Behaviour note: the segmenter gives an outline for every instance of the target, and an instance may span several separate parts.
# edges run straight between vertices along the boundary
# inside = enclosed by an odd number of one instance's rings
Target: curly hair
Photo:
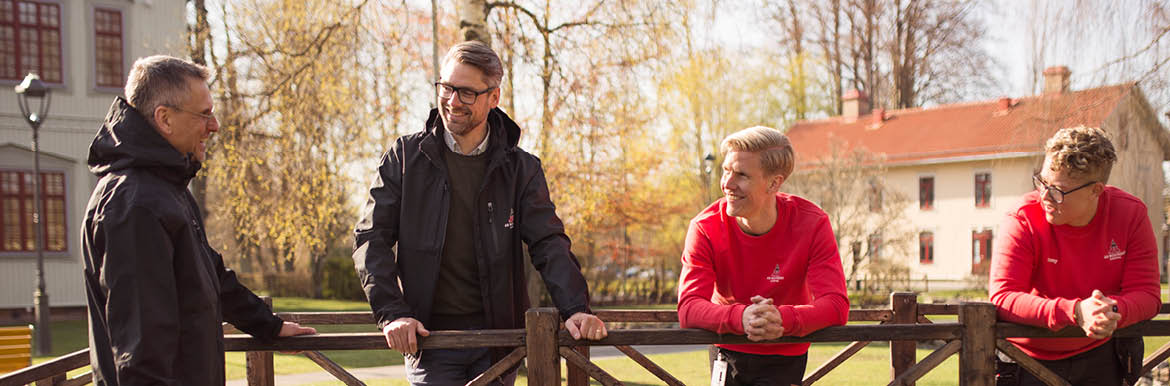
[[[760,153],[762,166],[765,172],[771,175],[781,174],[785,179],[793,172],[795,161],[795,156],[793,148],[788,138],[777,130],[762,126],[755,126],[734,133],[725,138],[720,145],[721,154],[724,156],[731,151],[750,152]]]
[[[1060,130],[1046,142],[1046,156],[1049,160],[1050,168],[1054,171],[1064,171],[1074,178],[1083,178],[1092,179],[1105,184],[1108,180],[1112,165],[1118,159],[1114,147],[1104,131],[1097,128],[1079,126]]]

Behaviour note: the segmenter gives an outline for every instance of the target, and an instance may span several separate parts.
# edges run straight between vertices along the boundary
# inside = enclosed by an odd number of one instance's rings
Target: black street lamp
[[[23,116],[32,128],[33,137],[32,146],[34,157],[34,207],[33,222],[35,230],[35,246],[37,258],[36,271],[36,289],[34,295],[35,319],[35,354],[41,356],[49,355],[51,348],[51,337],[49,324],[50,316],[49,298],[45,288],[43,247],[44,243],[43,226],[41,221],[43,210],[41,199],[41,175],[39,165],[39,128],[46,118],[51,101],[51,92],[35,73],[30,73],[15,89],[20,110]],[[37,112],[31,112],[29,108],[29,98],[40,104]]]
[[[704,200],[703,205],[707,205],[711,199],[710,189],[711,181],[711,175],[713,171],[713,166],[716,159],[712,153],[708,152],[702,160],[702,171],[704,175]]]

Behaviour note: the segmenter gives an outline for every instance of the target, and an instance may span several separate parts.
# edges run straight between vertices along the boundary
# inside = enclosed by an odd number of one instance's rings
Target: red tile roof
[[[847,149],[863,148],[872,153],[884,155],[887,165],[893,165],[962,157],[988,156],[1020,152],[1041,152],[1045,141],[1060,128],[1082,125],[1099,127],[1134,87],[1134,82],[1092,89],[1011,99],[1009,104],[999,100],[885,111],[886,120],[875,124],[875,116],[881,112],[877,109],[852,121],[840,116],[813,121],[796,122],[786,133],[795,148],[798,164],[809,164],[829,155],[831,143],[838,142]],[[1006,110],[1000,106],[1011,104]]]

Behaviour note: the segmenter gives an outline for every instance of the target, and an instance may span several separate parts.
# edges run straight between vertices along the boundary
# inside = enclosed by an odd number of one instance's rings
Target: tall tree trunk
[[[475,40],[483,42],[490,46],[492,42],[486,26],[487,14],[488,9],[485,0],[457,0],[457,7],[458,9],[460,34],[462,37],[463,41],[471,41]]]
[[[190,25],[188,29],[190,35],[189,44],[189,56],[194,63],[206,66],[206,49],[210,43],[210,31],[205,0],[190,0],[193,6],[195,13],[194,25]],[[209,213],[206,207],[206,197],[207,183],[205,174],[200,174],[193,179],[189,186],[190,190],[202,217],[206,218]]]

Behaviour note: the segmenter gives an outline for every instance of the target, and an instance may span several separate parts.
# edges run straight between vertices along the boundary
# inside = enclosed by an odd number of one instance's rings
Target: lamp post
[[[30,73],[15,89],[20,110],[22,115],[32,128],[32,148],[34,155],[34,209],[33,220],[35,231],[35,248],[37,257],[34,300],[35,318],[35,354],[41,356],[49,355],[51,348],[51,337],[49,325],[50,315],[49,298],[45,288],[43,247],[44,243],[43,227],[42,222],[43,205],[41,201],[41,175],[39,165],[39,128],[46,118],[51,101],[50,91],[36,74]],[[29,104],[29,98],[39,103],[38,111],[30,111]]]
[[[713,166],[716,159],[712,153],[708,152],[702,160],[704,179],[704,205],[708,204],[711,199],[710,189],[711,181],[711,174],[713,171]]]

